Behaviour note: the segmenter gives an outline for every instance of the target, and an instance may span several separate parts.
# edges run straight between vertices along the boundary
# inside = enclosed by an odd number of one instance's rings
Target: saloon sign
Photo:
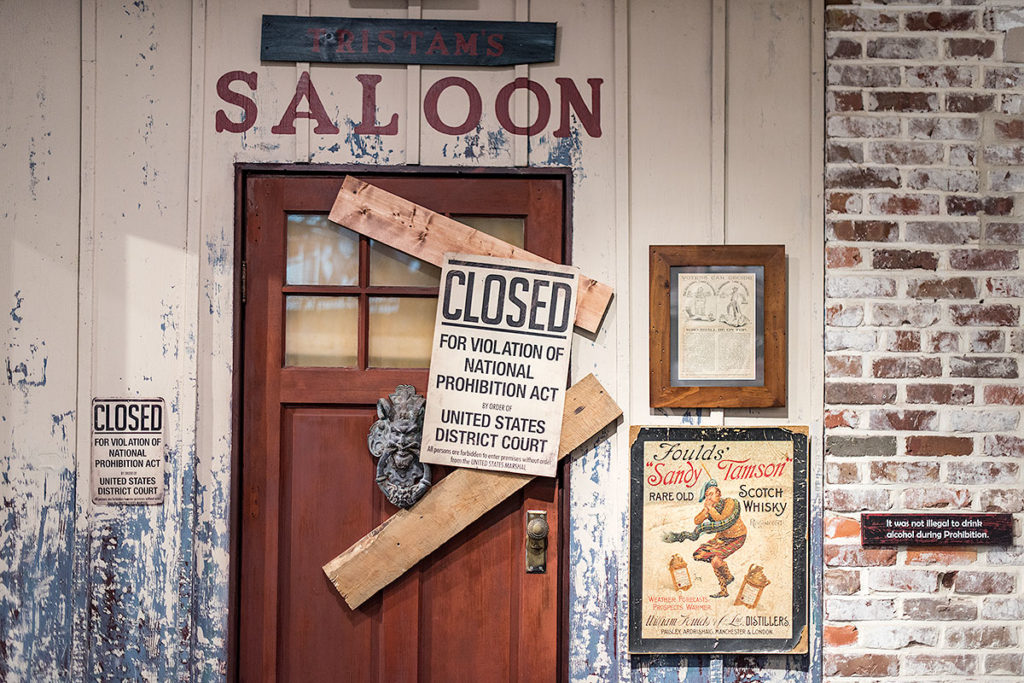
[[[601,137],[601,87],[604,79],[588,78],[583,88],[572,78],[554,78],[558,91],[552,92],[539,82],[525,78],[513,78],[499,90],[493,102],[485,102],[478,87],[467,78],[448,76],[439,79],[427,86],[422,103],[424,119],[431,128],[445,135],[463,135],[475,130],[481,121],[485,105],[494,115],[503,129],[512,135],[535,135],[547,130],[552,123],[557,126],[550,134],[556,138],[566,138],[573,134],[570,121],[573,115],[587,135],[596,138]],[[230,107],[218,109],[215,114],[216,132],[246,133],[267,113],[261,112],[254,98],[259,88],[258,72],[237,70],[225,73],[216,81],[217,96]],[[342,131],[331,118],[309,72],[303,72],[296,83],[294,94],[284,111],[269,114],[276,123],[270,128],[271,134],[292,135],[296,133],[295,121],[303,117],[315,122],[314,133],[318,135],[338,135]],[[377,87],[384,78],[379,74],[332,71],[330,77],[352,78],[361,85],[361,101],[348,103],[350,109],[361,108],[361,121],[350,131],[357,135],[395,136],[403,133],[405,125],[397,113],[377,108]],[[513,95],[519,90],[527,90],[533,98],[532,120],[524,122],[512,121]],[[462,98],[469,111],[458,120],[450,115],[446,118],[438,108],[441,96]]]

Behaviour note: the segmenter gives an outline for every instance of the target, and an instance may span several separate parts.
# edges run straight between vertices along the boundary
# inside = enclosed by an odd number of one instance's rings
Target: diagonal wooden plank
[[[445,253],[452,252],[501,257],[548,263],[546,259],[524,250],[353,177],[346,176],[329,216],[331,220],[359,233],[440,267]],[[580,274],[575,325],[589,332],[596,332],[612,297],[612,287]]]
[[[440,481],[411,509],[399,511],[344,552],[323,566],[323,570],[350,607],[354,609],[385,587],[485,513],[527,484],[533,477],[515,474],[458,468]],[[558,457],[563,458],[620,416],[622,411],[593,375],[589,375],[567,389]]]

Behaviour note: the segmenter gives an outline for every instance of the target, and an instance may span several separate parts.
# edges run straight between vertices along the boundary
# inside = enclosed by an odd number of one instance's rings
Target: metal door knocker
[[[422,433],[425,398],[417,393],[412,385],[399,385],[389,398],[380,398],[377,403],[378,420],[371,426],[368,436],[368,447],[372,455],[378,459],[376,470],[376,482],[388,500],[397,507],[408,508],[415,504],[426,492],[432,483],[429,466],[420,462],[419,455]]]

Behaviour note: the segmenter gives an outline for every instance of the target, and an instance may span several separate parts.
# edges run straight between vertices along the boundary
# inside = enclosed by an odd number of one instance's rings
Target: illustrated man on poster
[[[715,598],[728,597],[727,586],[735,580],[725,560],[739,549],[745,542],[747,533],[746,526],[740,518],[740,503],[734,498],[723,498],[716,479],[711,479],[704,484],[699,500],[703,505],[703,510],[694,517],[696,526],[692,532],[668,532],[663,537],[664,542],[681,542],[685,540],[695,540],[704,533],[715,533],[714,538],[700,545],[693,553],[693,559],[710,563],[720,586],[719,592],[710,596]]]

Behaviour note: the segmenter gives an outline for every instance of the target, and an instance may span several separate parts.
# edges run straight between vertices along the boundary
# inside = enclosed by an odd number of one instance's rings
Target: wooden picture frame
[[[709,246],[650,246],[650,405],[654,407],[708,408],[772,407],[786,405],[786,307],[785,247],[781,245],[717,245]]]

